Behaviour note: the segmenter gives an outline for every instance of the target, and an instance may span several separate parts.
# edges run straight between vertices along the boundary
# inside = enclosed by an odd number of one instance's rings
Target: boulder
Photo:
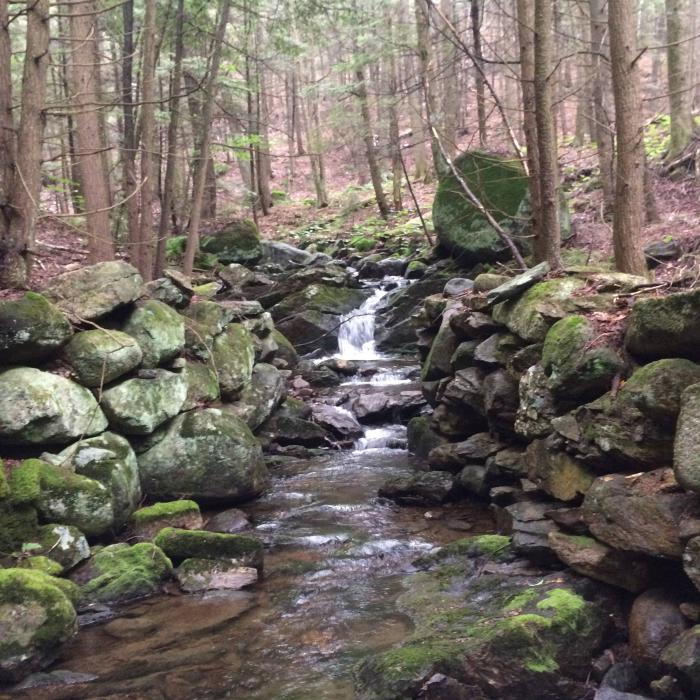
[[[411,279],[413,280],[422,278],[425,274],[428,267],[425,263],[419,260],[414,260],[409,262],[406,268],[404,275],[407,279]]]
[[[423,460],[427,459],[429,454],[433,449],[445,444],[447,440],[435,430],[429,417],[425,416],[416,416],[409,421],[407,429],[407,446],[410,453]]]
[[[64,590],[65,583],[42,572],[16,568],[0,569],[0,683],[13,683],[19,681],[31,672],[45,667],[59,654],[62,644],[71,639],[77,631],[77,618],[72,602]]]
[[[659,662],[661,654],[667,645],[675,639],[687,629],[688,623],[679,609],[679,599],[672,593],[658,588],[645,591],[635,599],[630,612],[628,622],[629,643],[631,660],[650,677],[657,676],[661,668]]]
[[[43,296],[32,292],[27,292],[22,298],[15,300],[0,300],[0,365],[22,364],[43,361],[49,357],[68,341],[72,334],[72,329],[68,320],[60,310]]]
[[[672,239],[668,240],[662,240],[653,242],[644,248],[644,252],[648,267],[652,269],[658,266],[664,262],[675,260],[681,257],[683,251],[679,242],[675,240]]]
[[[181,562],[188,559],[204,559],[213,560],[224,559],[236,562],[238,566],[249,566],[261,571],[263,564],[263,546],[262,542],[252,537],[238,534],[228,534],[206,531],[195,531],[172,528],[165,528],[156,536],[155,543],[174,561]]]
[[[700,696],[700,625],[696,625],[680,634],[677,638],[669,643],[662,652],[660,660],[664,667],[680,680],[690,694],[686,697],[694,698]]]
[[[274,361],[276,362],[281,360],[284,364],[286,369],[294,369],[298,362],[298,356],[294,346],[279,330],[276,329],[272,331],[272,337],[277,346],[274,355]]]
[[[650,472],[632,475],[614,474],[597,478],[587,492],[583,505],[585,521],[595,537],[615,548],[656,556],[678,559],[682,557],[683,549],[679,534],[679,524],[683,514],[698,507],[697,496],[683,491],[676,481],[671,469],[659,469]]]
[[[484,408],[487,420],[492,429],[504,433],[513,433],[516,413],[519,405],[518,382],[503,368],[487,375],[483,382],[483,392]]]
[[[194,289],[186,290],[168,277],[162,277],[147,283],[145,288],[147,296],[151,299],[157,300],[162,302],[177,309],[182,309],[188,305],[194,293]]]
[[[638,300],[633,306],[625,339],[625,344],[630,353],[640,358],[651,359],[667,357],[683,357],[700,361],[700,288],[689,292],[668,295],[664,297]]]
[[[237,263],[233,263],[222,267],[217,270],[217,275],[231,288],[235,290],[241,290],[245,287],[255,283],[255,273],[251,270],[243,265]],[[262,244],[264,249],[266,244],[270,243],[274,245],[274,242],[263,241]]]
[[[445,285],[443,292],[444,296],[449,297],[459,297],[466,294],[472,290],[474,286],[474,282],[467,278],[458,277],[449,279]]]
[[[161,502],[141,508],[132,514],[129,523],[129,530],[134,540],[141,541],[151,541],[164,527],[173,527],[183,529],[197,530],[203,528],[203,521],[199,507],[196,502],[189,500],[177,500],[179,501]]]
[[[159,592],[162,584],[172,573],[172,565],[169,559],[160,548],[150,543],[143,542],[130,546],[125,543],[113,544],[102,548],[91,558],[72,572],[70,579],[80,587],[80,601],[82,606],[121,603],[149,596]]]
[[[473,365],[475,360],[475,353],[482,341],[476,340],[462,341],[457,347],[450,360],[450,368],[452,373],[469,367]]]
[[[256,568],[241,566],[235,561],[202,559],[186,559],[175,571],[175,576],[181,589],[188,593],[193,593],[211,590],[239,590],[258,582],[258,573]]]
[[[551,439],[540,439],[532,441],[526,450],[525,457],[529,478],[543,490],[558,500],[567,502],[577,500],[587,492],[596,477],[592,471],[580,462],[564,452],[557,450],[556,445]]]
[[[242,419],[251,430],[255,431],[266,421],[285,399],[287,388],[286,381],[277,368],[268,364],[260,363],[254,366],[250,383],[243,389],[238,400],[226,408]]]
[[[98,329],[80,332],[73,337],[66,347],[64,353],[67,360],[80,383],[89,387],[101,387],[132,371],[141,364],[143,355],[140,346],[134,338],[119,331]]]
[[[685,489],[700,493],[700,383],[690,386],[684,390],[681,396],[681,405],[677,423],[674,445],[673,467],[676,478],[680,485]]]
[[[229,324],[225,331],[214,338],[211,356],[211,361],[216,371],[222,397],[227,400],[235,400],[239,397],[242,390],[250,383],[255,359],[255,352],[252,337],[248,330],[240,324]]]
[[[102,431],[107,427],[107,420],[90,391],[60,376],[28,367],[10,369],[0,373],[0,444],[21,445],[54,444],[66,444],[85,435],[93,435]]]
[[[544,261],[513,278],[503,282],[497,286],[489,290],[487,294],[487,303],[491,305],[514,298],[518,297],[535,284],[543,280],[550,270],[550,266],[548,262]],[[484,286],[484,281],[482,278],[480,286]]]
[[[432,345],[422,368],[421,377],[422,381],[433,381],[450,375],[452,370],[451,365],[451,359],[459,344],[458,338],[452,329],[449,322],[451,316],[457,310],[447,309],[443,315],[439,330],[433,341]]]
[[[226,534],[234,534],[251,528],[251,523],[246,513],[238,509],[229,509],[212,516],[206,523],[205,529],[212,532],[218,532]]]
[[[448,405],[460,409],[462,413],[468,414],[473,418],[481,417],[482,423],[485,416],[484,397],[484,385],[485,373],[481,368],[471,367],[455,372],[454,379],[447,384],[440,398]]]
[[[698,590],[700,590],[700,536],[696,536],[689,539],[683,552],[683,566],[686,574]]]
[[[129,315],[122,328],[125,333],[133,337],[138,343],[143,353],[142,366],[152,368],[171,360],[181,353],[185,345],[185,329],[184,318],[169,306],[157,300],[149,300],[140,305]]]
[[[509,258],[509,251],[490,224],[468,200],[456,178],[450,173],[440,179],[433,206],[433,220],[440,246],[451,254],[465,266]],[[476,196],[499,223],[505,223],[515,217],[527,192],[527,178],[519,161],[476,151],[461,154],[455,161],[455,166]]]
[[[211,364],[206,364],[192,360],[188,360],[182,373],[187,385],[187,393],[185,401],[180,410],[187,411],[218,400],[220,396],[220,389],[217,374]]]
[[[396,477],[388,480],[378,490],[378,496],[395,501],[401,505],[439,505],[451,499],[455,492],[453,481],[454,477],[450,472],[440,471],[432,471],[428,472],[419,472],[407,477]]]
[[[177,415],[184,405],[188,391],[187,379],[183,375],[160,369],[152,370],[153,377],[145,378],[133,378],[120,383],[104,391],[102,395],[102,406],[112,428],[128,435],[148,435],[164,422]]]
[[[291,269],[310,265],[314,258],[314,255],[306,251],[280,241],[262,240],[261,245],[263,254],[262,261],[279,265],[284,269]]]
[[[645,556],[622,551],[608,546],[590,537],[570,535],[559,532],[551,532],[548,537],[553,550],[562,562],[580,574],[634,593],[638,593],[648,588],[655,579],[655,561]]]
[[[332,433],[338,438],[347,440],[361,437],[364,433],[363,429],[355,417],[353,413],[341,407],[333,406],[329,404],[320,404],[316,403],[311,405],[313,421],[325,429]]]
[[[77,322],[93,321],[137,300],[143,292],[143,281],[136,268],[126,262],[114,260],[97,264],[61,274],[51,279],[44,290],[45,295]]]
[[[624,373],[625,363],[616,350],[609,346],[595,344],[600,334],[590,321],[582,315],[572,315],[558,321],[552,326],[546,335],[542,352],[542,366],[548,378],[548,386],[558,398],[570,401],[580,401],[593,399],[609,390],[615,377],[620,377]]]
[[[254,265],[263,257],[263,249],[257,227],[252,220],[237,219],[231,221],[213,236],[207,236],[202,239],[201,248],[203,252],[216,255],[218,261],[224,264],[238,263],[244,265]]]
[[[465,338],[471,340],[483,340],[502,330],[503,326],[493,321],[490,315],[464,308],[458,310],[450,316],[450,324],[453,330],[460,339]]]
[[[166,428],[163,439],[138,457],[143,491],[154,499],[190,498],[209,501],[244,501],[259,496],[266,483],[267,475],[260,446],[245,423],[234,415],[218,409],[196,409],[174,419]]]
[[[396,385],[392,386],[380,387],[375,391],[369,391],[361,390],[351,396],[348,404],[355,416],[362,422],[372,422],[382,419],[392,419],[398,421],[412,417],[426,404],[421,391],[408,385]]]
[[[541,365],[536,364],[524,372],[519,381],[519,402],[515,418],[514,429],[517,434],[529,440],[545,437],[553,431],[551,421],[557,414],[556,403],[548,383],[548,379]]]
[[[488,458],[501,450],[504,446],[497,438],[493,438],[490,434],[481,432],[473,435],[464,441],[456,443],[448,443],[437,446],[431,450],[428,456],[428,463],[433,467],[449,471],[457,471],[469,464],[484,464]]]
[[[39,528],[33,541],[40,545],[40,549],[34,551],[33,554],[46,556],[59,565],[59,574],[71,569],[90,556],[90,548],[84,534],[76,527],[58,524],[47,524]]]
[[[498,532],[511,536],[513,550],[521,556],[543,565],[556,566],[558,559],[552,548],[549,539],[550,533],[558,531],[558,527],[549,516],[549,511],[555,509],[558,504],[523,500],[502,508],[494,509]]]
[[[300,417],[278,413],[265,423],[262,427],[262,434],[279,445],[302,445],[308,447],[328,446],[330,437],[327,431],[315,423]]]

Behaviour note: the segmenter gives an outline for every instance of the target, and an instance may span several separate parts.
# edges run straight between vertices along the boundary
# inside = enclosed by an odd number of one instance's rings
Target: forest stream
[[[401,507],[377,497],[378,488],[387,478],[407,474],[419,466],[405,449],[405,425],[371,425],[351,450],[336,450],[308,460],[292,460],[274,469],[270,488],[262,498],[245,508],[253,523],[253,533],[266,543],[264,579],[249,591],[215,591],[197,595],[163,595],[120,609],[117,618],[84,626],[50,670],[62,673],[68,685],[30,688],[32,699],[97,697],[153,699],[234,698],[253,700],[354,699],[352,671],[359,659],[402,641],[411,632],[411,621],[397,610],[396,600],[417,556],[461,537],[493,530],[487,506],[468,502],[446,507]],[[378,355],[373,348],[374,312],[384,292],[378,289],[344,324],[338,357],[377,366],[381,369],[364,385],[358,377],[351,380],[355,390],[377,384],[408,383],[407,375],[415,368],[399,358]]]

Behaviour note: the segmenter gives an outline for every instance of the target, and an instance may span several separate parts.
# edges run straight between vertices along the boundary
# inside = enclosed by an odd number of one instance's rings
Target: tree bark
[[[482,0],[471,0],[470,9],[473,48],[474,58],[481,70],[477,69],[475,73],[475,80],[477,111],[478,120],[479,140],[480,145],[483,149],[487,143],[485,92],[485,85],[483,77],[483,55],[481,41],[481,6]]]
[[[633,0],[609,0],[608,21],[611,55],[613,91],[616,115],[617,159],[613,230],[613,238],[616,266],[619,271],[637,274],[646,274],[647,268],[642,250],[638,242],[644,215],[644,150],[638,55],[636,43]]]

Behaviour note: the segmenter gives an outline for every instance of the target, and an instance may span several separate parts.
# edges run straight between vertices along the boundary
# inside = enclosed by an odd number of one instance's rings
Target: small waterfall
[[[359,451],[374,449],[398,449],[402,450],[406,449],[407,434],[407,430],[406,426],[400,425],[388,425],[383,427],[367,428],[363,437],[358,439],[355,444],[355,449]]]
[[[375,337],[376,312],[382,299],[389,293],[387,286],[392,283],[394,287],[402,286],[406,282],[403,278],[387,277],[367,300],[358,308],[343,316],[338,336],[338,342],[339,350],[336,357],[346,360],[374,360],[381,359],[382,355],[376,351]]]

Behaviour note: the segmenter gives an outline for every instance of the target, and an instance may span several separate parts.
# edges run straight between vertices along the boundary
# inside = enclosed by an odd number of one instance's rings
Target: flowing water
[[[389,477],[404,475],[418,467],[405,450],[406,429],[401,424],[369,427],[351,451],[332,451],[309,460],[290,460],[275,469],[268,494],[246,509],[254,525],[252,532],[266,543],[265,577],[249,591],[180,595],[175,591],[125,608],[115,620],[82,629],[76,640],[66,647],[52,669],[61,669],[65,684],[33,688],[20,694],[32,700],[105,697],[141,700],[183,700],[221,698],[248,700],[349,700],[354,698],[352,670],[360,658],[398,643],[411,632],[411,622],[397,610],[396,600],[417,556],[464,535],[464,531],[485,532],[491,528],[490,516],[482,506],[471,504],[441,508],[400,507],[376,497],[378,487]],[[375,354],[372,342],[363,335],[369,326],[355,323],[340,354]],[[405,380],[406,366],[400,363],[390,371],[397,382]],[[391,382],[392,375],[384,373],[380,381]]]

